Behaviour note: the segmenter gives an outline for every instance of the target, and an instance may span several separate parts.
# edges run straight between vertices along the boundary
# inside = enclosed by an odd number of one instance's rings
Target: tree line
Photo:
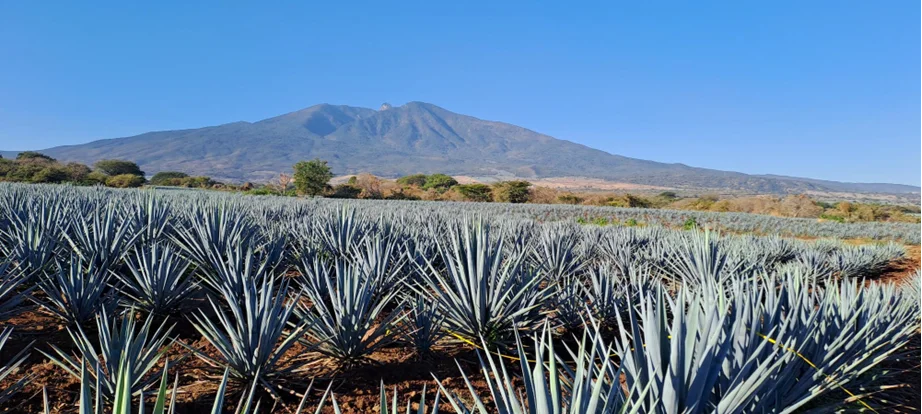
[[[119,188],[139,187],[144,185],[215,189],[237,191],[255,195],[275,195],[341,198],[524,203],[566,204],[727,212],[739,212],[819,219],[842,222],[886,221],[919,222],[919,207],[843,201],[831,203],[814,200],[804,195],[772,196],[749,196],[722,198],[710,195],[680,197],[675,192],[667,191],[655,195],[617,194],[594,192],[573,192],[534,186],[529,181],[513,180],[491,183],[461,183],[454,177],[441,173],[408,175],[390,181],[365,173],[352,176],[345,182],[331,185],[334,175],[326,160],[317,159],[301,161],[292,166],[292,174],[280,174],[277,182],[259,184],[245,183],[241,185],[225,184],[206,176],[194,176],[178,171],[160,171],[148,179],[137,164],[128,160],[109,159],[97,161],[91,166],[75,162],[64,163],[39,152],[26,151],[18,154],[15,159],[0,158],[0,181],[43,183],[67,183],[75,185],[101,185]]]

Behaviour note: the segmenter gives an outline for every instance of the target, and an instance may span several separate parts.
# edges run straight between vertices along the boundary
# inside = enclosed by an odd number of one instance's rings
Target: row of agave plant
[[[490,395],[480,396],[470,382],[465,397],[439,383],[433,402],[418,401],[417,412],[448,407],[458,412],[784,412],[872,404],[866,396],[887,374],[881,363],[905,356],[904,346],[919,328],[918,276],[913,289],[862,281],[905,253],[899,245],[849,246],[835,241],[801,242],[777,237],[720,236],[707,232],[683,232],[658,228],[584,227],[519,219],[422,215],[417,211],[353,209],[313,202],[279,205],[260,200],[178,194],[100,190],[37,191],[20,185],[0,194],[0,279],[0,314],[6,318],[31,302],[68,325],[75,351],[40,345],[37,350],[82,382],[80,405],[83,412],[130,412],[153,391],[154,412],[170,412],[168,367],[162,364],[175,322],[187,317],[216,353],[175,341],[223,375],[214,410],[222,411],[228,382],[244,390],[235,410],[248,413],[285,399],[301,381],[312,359],[288,356],[297,342],[345,368],[367,362],[378,349],[400,342],[425,357],[455,338],[478,345]],[[396,412],[399,396],[386,394],[382,385],[380,412]],[[2,378],[11,377],[27,358],[23,352],[3,366]],[[7,400],[29,380],[25,376],[0,393],[0,401]],[[329,389],[316,402],[317,410],[336,401]],[[303,392],[297,411],[307,408],[309,392]],[[0,339],[4,343],[12,331],[7,327]],[[830,398],[847,389],[845,398]]]

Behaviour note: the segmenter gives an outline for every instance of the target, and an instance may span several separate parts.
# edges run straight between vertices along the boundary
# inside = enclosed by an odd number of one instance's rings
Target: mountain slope
[[[454,113],[431,104],[412,102],[399,107],[384,107],[380,110],[323,104],[256,122],[239,122],[197,129],[153,132],[131,137],[102,140],[80,145],[55,147],[40,151],[61,160],[91,163],[104,158],[117,158],[135,161],[148,173],[172,170],[236,181],[258,181],[271,179],[301,160],[315,158],[327,159],[337,175],[366,172],[392,177],[419,172],[426,173],[438,172],[479,177],[584,177],[667,187],[731,190],[765,193],[779,193],[811,191],[894,192],[919,192],[919,187],[870,184],[855,184],[777,176],[760,176],[690,167],[682,164],[669,164],[623,157],[505,123],[488,121]]]

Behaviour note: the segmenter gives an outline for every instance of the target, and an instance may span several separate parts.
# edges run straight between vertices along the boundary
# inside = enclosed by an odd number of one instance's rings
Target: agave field
[[[884,277],[920,238],[919,226],[882,223],[843,224],[750,215],[557,206],[258,197],[208,192],[135,190],[4,184],[0,188],[0,408],[9,412],[152,413],[183,412],[400,413],[767,413],[913,410],[902,396],[920,391],[893,392],[907,385],[918,387],[918,377],[902,375],[919,367],[920,275],[896,282]],[[872,240],[863,244],[845,243],[845,238]]]

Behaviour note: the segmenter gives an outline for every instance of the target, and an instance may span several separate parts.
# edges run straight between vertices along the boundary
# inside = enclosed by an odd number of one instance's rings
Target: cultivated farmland
[[[838,223],[743,214],[567,206],[280,198],[191,191],[135,190],[0,184],[0,357],[0,406],[14,412],[417,412],[528,413],[776,413],[844,410],[890,412],[918,402],[905,397],[920,390],[896,388],[919,379],[902,371],[918,368],[920,276],[885,278],[896,264],[907,266],[907,246],[920,243],[919,226],[899,223]]]

